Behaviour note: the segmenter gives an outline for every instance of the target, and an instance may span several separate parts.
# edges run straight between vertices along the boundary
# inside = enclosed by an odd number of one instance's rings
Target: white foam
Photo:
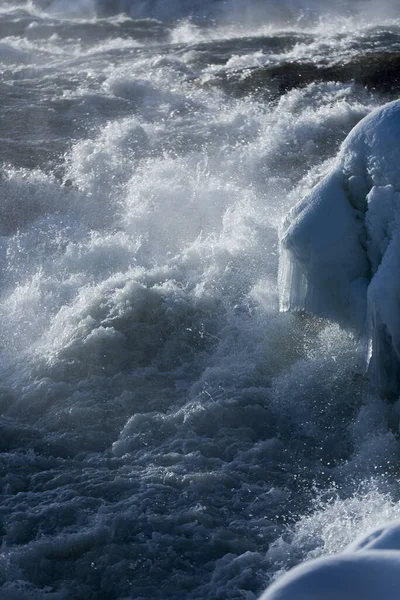
[[[219,48],[156,46],[130,40],[130,21],[122,20],[124,31],[114,29],[118,19],[76,24],[54,14],[13,44],[30,52],[55,49],[48,66],[17,72],[18,91],[37,89],[44,122],[40,135],[52,134],[51,141],[63,153],[54,176],[47,174],[54,162],[40,170],[5,168],[1,182],[1,335],[0,444],[3,546],[0,558],[0,596],[20,600],[87,598],[88,594],[119,598],[167,596],[188,598],[245,597],[253,600],[275,568],[286,568],[292,559],[277,566],[265,549],[286,531],[284,519],[299,519],[315,498],[314,477],[325,487],[335,478],[344,498],[352,496],[359,471],[366,480],[389,469],[385,461],[395,456],[391,436],[371,398],[363,395],[366,384],[359,375],[361,350],[354,337],[336,326],[277,311],[278,224],[300,191],[328,165],[339,137],[372,108],[375,99],[359,86],[332,83],[317,84],[289,92],[272,106],[251,97],[233,98],[219,87],[213,67],[204,64],[204,56],[219,56]],[[301,545],[302,536],[292,546],[298,559],[307,551],[329,550],[334,544]],[[220,67],[223,75],[255,58],[235,49],[238,57]],[[221,34],[241,30],[233,24],[219,27]],[[171,6],[153,3],[153,8],[167,13]],[[197,26],[198,41],[209,34]],[[337,508],[336,531],[344,516]],[[15,161],[25,157],[16,150]],[[304,178],[309,165],[316,167]],[[156,25],[146,22],[143,31]]]

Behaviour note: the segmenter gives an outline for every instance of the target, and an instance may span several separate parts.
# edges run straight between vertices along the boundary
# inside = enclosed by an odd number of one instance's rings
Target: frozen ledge
[[[372,381],[383,394],[392,397],[400,392],[400,101],[394,101],[371,113],[352,130],[344,142],[332,170],[288,215],[283,226],[279,281],[281,310],[304,310],[317,316],[328,318],[368,336],[372,344],[368,370]]]
[[[396,523],[386,525],[372,532],[350,546],[342,553],[308,562],[295,568],[276,582],[263,594],[259,600],[398,600],[400,596],[400,525]]]

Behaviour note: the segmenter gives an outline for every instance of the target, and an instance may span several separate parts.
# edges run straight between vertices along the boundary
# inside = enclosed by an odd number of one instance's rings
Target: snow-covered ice
[[[291,571],[272,586],[261,596],[260,600],[375,600],[384,598],[386,600],[398,600],[400,585],[400,526],[397,522],[380,527],[352,544],[342,553],[307,562]]]
[[[284,222],[280,268],[281,310],[304,310],[317,316],[330,319],[367,337],[370,342],[368,373],[376,386],[387,398],[400,392],[400,106],[400,101],[394,101],[372,112],[353,129],[344,142],[332,167],[323,179],[291,211]],[[259,600],[375,600],[379,598],[398,600],[400,593],[400,524],[395,523],[381,527],[352,544],[342,553],[307,562],[295,568],[269,588]]]
[[[400,144],[400,101],[394,101],[369,114],[350,133],[344,142],[332,169],[289,214],[284,223],[280,272],[281,308],[285,310],[304,310],[318,316],[331,319],[345,327],[352,328],[370,338],[369,374],[378,389],[385,395],[398,394],[400,385]]]

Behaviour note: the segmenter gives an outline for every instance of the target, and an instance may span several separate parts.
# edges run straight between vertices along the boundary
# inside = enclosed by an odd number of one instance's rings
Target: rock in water
[[[343,326],[368,335],[372,343],[368,369],[371,379],[379,390],[388,397],[400,393],[400,101],[394,101],[371,113],[352,130],[344,142],[332,170],[287,216],[284,225],[280,266],[280,293],[282,310],[304,310],[318,316],[334,320]]]

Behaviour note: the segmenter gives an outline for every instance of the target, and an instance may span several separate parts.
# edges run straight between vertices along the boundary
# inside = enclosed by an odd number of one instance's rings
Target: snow
[[[379,600],[383,598],[387,600],[398,600],[400,585],[400,524],[394,523],[379,528],[352,544],[342,553],[307,562],[295,568],[275,583],[261,596],[260,600],[329,600]]]
[[[398,394],[400,387],[400,246],[400,143],[400,101],[395,101],[375,110],[357,124],[345,140],[331,170],[320,183],[295,206],[286,218],[283,229],[280,269],[281,310],[304,310],[318,316],[334,320],[344,327],[352,329],[369,337],[372,351],[369,360],[369,374],[378,389],[385,395]]]
[[[371,347],[368,370],[373,383],[387,398],[400,392],[400,100],[369,113],[348,135],[329,173],[291,211],[284,222],[280,266],[280,301],[282,310],[304,310],[320,317],[328,318],[369,338]],[[291,571],[271,586],[259,600],[377,600],[398,600],[400,585],[400,524],[394,523],[381,527],[347,547],[344,552],[304,563]]]

